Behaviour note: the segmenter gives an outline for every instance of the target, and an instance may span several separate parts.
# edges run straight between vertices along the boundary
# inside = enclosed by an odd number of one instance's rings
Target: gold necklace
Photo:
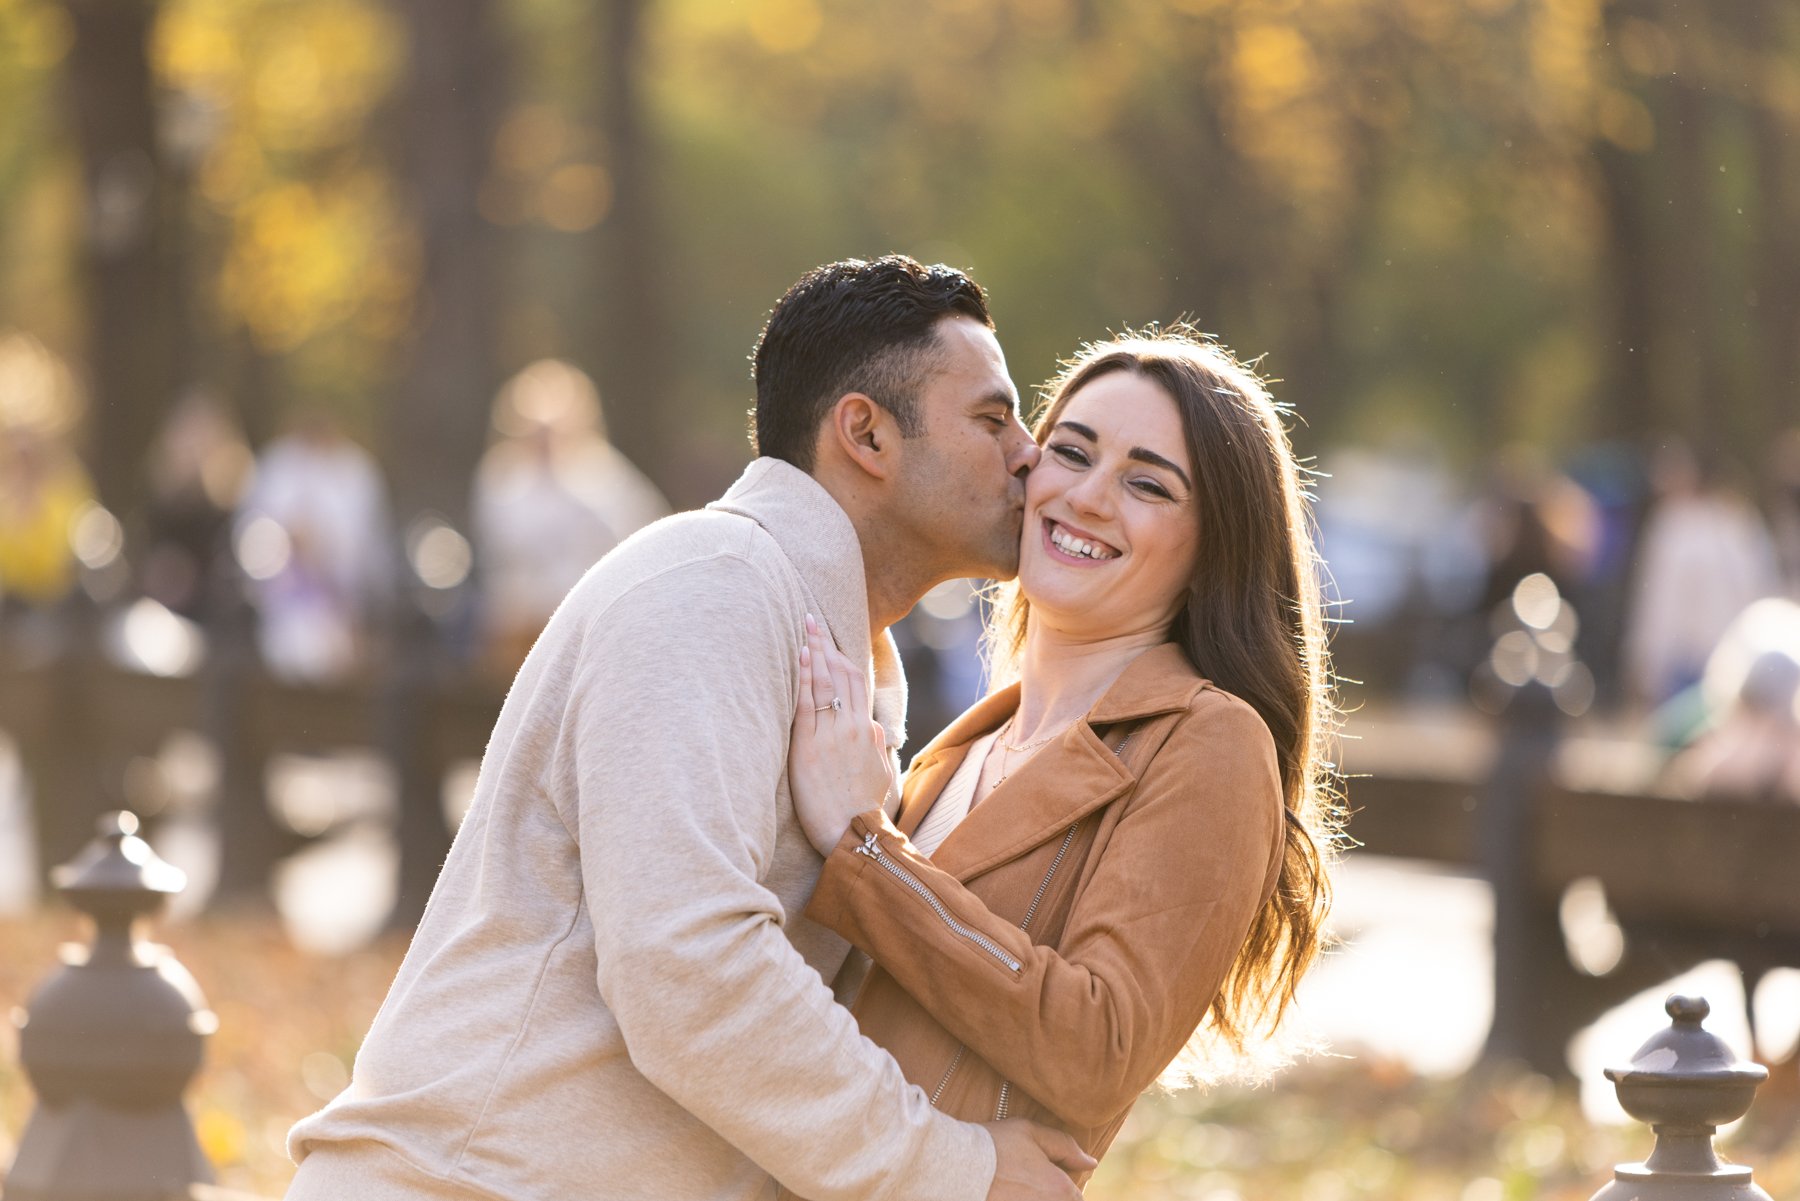
[[[1071,722],[1041,739],[1021,744],[1015,744],[1010,741],[1010,734],[1016,718],[1016,712],[1006,723],[998,737],[1002,752],[1002,756],[999,773],[990,789],[996,788],[1008,778],[1010,757],[1011,753],[1027,751],[1045,745],[1058,737],[1075,723]]]

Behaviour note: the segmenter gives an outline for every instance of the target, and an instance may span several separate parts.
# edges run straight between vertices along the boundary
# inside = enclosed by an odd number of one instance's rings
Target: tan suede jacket
[[[1021,1115],[1066,1129],[1096,1157],[1109,1145],[1136,1099],[1171,1062],[1198,1026],[1238,954],[1252,920],[1275,886],[1282,854],[1282,798],[1272,736],[1250,706],[1203,680],[1175,644],[1164,644],[1135,659],[1085,717],[994,789],[928,860],[906,841],[977,737],[1000,724],[1017,706],[1017,686],[992,694],[956,721],[913,761],[896,823],[874,810],[856,819],[827,864],[805,914],[842,935],[876,962],[853,1007],[863,1033],[888,1050],[941,1111],[971,1121]]]

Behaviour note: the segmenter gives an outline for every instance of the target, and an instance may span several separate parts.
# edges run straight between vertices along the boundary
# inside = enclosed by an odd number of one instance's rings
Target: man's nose
[[[1023,476],[1036,466],[1042,456],[1041,448],[1015,417],[1012,423],[1012,442],[1006,462],[1010,473],[1015,476]]]

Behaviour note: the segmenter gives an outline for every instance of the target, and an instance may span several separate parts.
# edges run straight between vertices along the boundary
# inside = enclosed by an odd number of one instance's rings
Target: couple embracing
[[[570,592],[518,673],[484,757],[474,801],[344,1094],[292,1130],[293,1201],[715,1201],[792,1196],[822,1201],[998,1201],[1074,1197],[1144,1088],[1188,1055],[1227,1060],[1279,1021],[1319,944],[1330,838],[1320,748],[1331,721],[1326,662],[1306,505],[1280,414],[1253,372],[1185,330],[1154,331],[1085,347],[1048,387],[1048,407],[1028,433],[981,288],[961,272],[891,256],[815,268],[776,303],[755,352],[757,458],[720,501],[654,524],[613,551]],[[989,631],[1001,686],[946,729],[898,776],[906,690],[888,628],[942,580],[1015,577]]]

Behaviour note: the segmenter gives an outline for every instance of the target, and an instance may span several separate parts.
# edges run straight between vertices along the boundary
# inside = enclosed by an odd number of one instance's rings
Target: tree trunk
[[[67,76],[76,135],[83,162],[86,215],[81,257],[87,292],[90,462],[103,502],[121,516],[132,515],[143,501],[144,455],[178,388],[179,313],[168,241],[167,178],[156,138],[154,94],[146,48],[157,10],[151,0],[67,0],[75,36]]]
[[[1650,349],[1656,338],[1652,302],[1654,287],[1651,268],[1655,252],[1641,156],[1606,141],[1595,145],[1592,156],[1599,181],[1599,197],[1606,216],[1604,269],[1600,292],[1609,315],[1605,325],[1609,336],[1602,348],[1605,380],[1603,400],[1596,417],[1596,434],[1604,438],[1626,439],[1652,432],[1653,376]]]
[[[1597,182],[1597,195],[1604,218],[1604,245],[1598,301],[1604,306],[1602,360],[1603,395],[1594,420],[1594,434],[1602,439],[1630,440],[1654,432],[1666,415],[1655,410],[1655,378],[1651,354],[1657,339],[1657,322],[1653,306],[1657,282],[1652,268],[1658,256],[1646,157],[1596,134],[1591,156]],[[1603,14],[1608,45],[1618,45],[1619,28],[1627,19],[1646,16],[1639,0],[1618,0],[1605,6]]]
[[[672,422],[673,396],[668,299],[661,288],[668,257],[658,199],[658,162],[643,105],[640,70],[645,48],[641,27],[648,0],[614,0],[603,7],[597,104],[613,192],[612,206],[597,231],[596,275],[591,282],[596,322],[589,343],[594,353],[584,365],[599,383],[610,439],[679,505],[707,498],[688,495],[683,486]]]
[[[501,282],[500,236],[478,211],[476,194],[487,169],[504,92],[505,56],[489,0],[402,0],[400,7],[410,27],[411,75],[399,108],[402,166],[423,255],[413,330],[404,349],[402,373],[388,414],[386,462],[392,475],[397,515],[403,525],[426,510],[437,512],[455,528],[466,530],[470,479],[485,445],[489,407],[499,383],[497,337]]]
[[[506,54],[489,0],[400,0],[410,30],[411,72],[398,112],[403,171],[423,256],[413,328],[403,352],[403,369],[387,418],[387,462],[401,531],[428,513],[467,533],[472,477],[485,446],[490,406],[499,383],[498,334],[501,303],[501,235],[478,211],[478,191],[487,169],[505,93]],[[405,582],[392,618],[385,686],[383,742],[398,772],[400,875],[392,925],[409,928],[419,918],[451,842],[441,806],[440,782],[418,767],[430,730],[416,717],[447,673],[440,632],[420,606],[427,602],[422,588],[402,566]]]
[[[1768,422],[1762,432],[1767,436],[1791,421],[1800,403],[1800,271],[1800,234],[1793,219],[1800,196],[1794,173],[1799,162],[1793,150],[1800,133],[1791,115],[1774,107],[1773,98],[1752,93],[1748,116],[1756,179],[1753,248],[1748,285],[1755,297],[1752,336],[1756,356],[1755,377],[1760,412]],[[1757,0],[1744,5],[1746,47],[1772,50],[1782,33],[1780,7],[1786,0]]]

